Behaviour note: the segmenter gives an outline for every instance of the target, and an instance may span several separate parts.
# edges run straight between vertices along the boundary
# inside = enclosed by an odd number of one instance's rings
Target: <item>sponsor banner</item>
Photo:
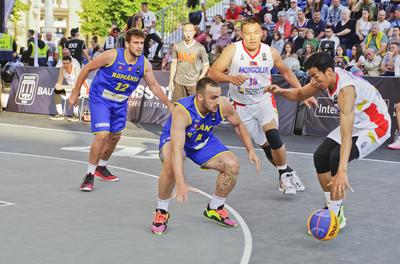
[[[306,115],[303,128],[303,135],[321,136],[325,136],[339,125],[339,112],[332,102],[327,96],[325,92],[321,92],[317,97],[318,103],[320,104],[318,108],[314,109],[307,109]],[[389,113],[392,119],[392,131],[391,135],[393,136],[395,128],[398,130],[395,112],[395,105],[400,102],[400,94],[399,90],[400,84],[400,78],[390,77],[363,77],[375,86],[380,93],[387,104]]]

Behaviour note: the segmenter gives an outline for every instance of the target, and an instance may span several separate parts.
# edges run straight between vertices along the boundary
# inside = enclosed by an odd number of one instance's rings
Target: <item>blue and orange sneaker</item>
[[[237,225],[237,223],[233,220],[229,218],[229,214],[224,208],[223,209],[224,205],[222,205],[216,209],[210,209],[209,205],[207,205],[207,207],[203,213],[205,217],[217,222],[221,225],[228,227],[236,227]]]
[[[111,173],[106,166],[97,166],[96,170],[95,171],[95,176],[102,178],[104,181],[113,182],[118,181],[119,179],[119,178]]]
[[[154,234],[159,235],[166,233],[167,229],[167,224],[170,217],[170,214],[164,210],[162,209],[156,209],[156,211],[154,213],[153,224],[152,222],[151,230]]]

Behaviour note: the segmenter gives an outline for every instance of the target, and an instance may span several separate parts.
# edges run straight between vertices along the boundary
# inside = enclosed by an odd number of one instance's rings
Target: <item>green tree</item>
[[[24,12],[29,11],[30,6],[29,2],[28,4],[22,3],[21,0],[16,0],[13,7],[12,11],[9,18],[11,22],[19,21],[21,18],[20,12]]]

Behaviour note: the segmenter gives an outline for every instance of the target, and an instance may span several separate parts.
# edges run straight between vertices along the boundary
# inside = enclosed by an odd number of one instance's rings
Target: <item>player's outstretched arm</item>
[[[188,192],[190,188],[185,182],[183,160],[184,162],[184,147],[186,135],[186,127],[190,125],[192,121],[186,110],[182,106],[178,105],[174,109],[172,113],[172,122],[170,131],[171,141],[170,140],[171,148],[171,156],[173,173],[175,178],[176,184],[176,199],[180,202],[186,201],[188,197]]]
[[[105,52],[99,55],[94,59],[84,66],[79,75],[75,84],[74,90],[73,88],[69,101],[70,105],[77,105],[78,101],[79,93],[82,85],[90,72],[98,69],[104,66],[106,66],[112,64],[114,60],[117,55],[117,51],[115,49],[111,49],[111,50]]]
[[[340,126],[341,140],[340,153],[339,164],[337,173],[328,186],[330,186],[331,196],[333,199],[338,200],[343,199],[345,195],[345,191],[348,187],[352,191],[348,181],[347,170],[348,162],[352,146],[352,131],[354,119],[354,108],[355,104],[356,94],[355,90],[353,86],[346,86],[339,92],[338,99],[338,103],[340,110]]]
[[[319,90],[316,85],[313,81],[312,81],[300,89],[294,88],[288,88],[290,89],[281,88],[277,85],[271,85],[268,87],[266,87],[265,92],[271,92],[269,93],[280,95],[289,100],[294,101],[302,101],[318,93]]]
[[[276,49],[271,47],[271,51],[274,62],[274,65],[279,71],[284,78],[292,87],[296,88],[300,88],[302,87],[299,81],[291,69],[285,65],[279,53]],[[303,99],[306,106],[310,108],[312,105],[317,106],[317,102],[315,98],[311,97],[306,97],[308,98]]]
[[[160,85],[155,78],[151,64],[146,58],[145,61],[145,65],[146,63],[144,78],[150,89],[154,94],[154,95],[162,101],[168,108],[171,113],[173,109],[173,105],[163,91]]]
[[[243,143],[248,153],[249,159],[251,163],[255,163],[257,172],[261,171],[260,170],[260,161],[258,157],[255,152],[251,138],[247,129],[243,122],[241,120],[231,104],[226,97],[221,97],[221,101],[220,106],[222,110],[222,113],[227,120],[234,126],[236,132]]]
[[[246,79],[244,76],[240,75],[235,76],[229,75],[225,73],[231,63],[233,57],[235,53],[235,49],[236,49],[234,44],[231,44],[225,48],[222,53],[219,57],[212,65],[208,72],[208,76],[219,83],[223,83],[228,82],[238,86],[242,85]]]

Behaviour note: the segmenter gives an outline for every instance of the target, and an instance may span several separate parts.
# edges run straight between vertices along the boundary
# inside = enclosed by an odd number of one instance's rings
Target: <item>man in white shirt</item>
[[[67,48],[63,48],[62,51],[62,57],[69,56],[71,57],[72,63],[73,65],[79,69],[81,69],[81,66],[78,60],[72,57],[71,54],[70,50]],[[62,63],[62,59],[59,59],[55,67],[57,68],[61,68],[63,64]]]
[[[298,4],[297,0],[290,0],[290,7],[286,12],[286,14],[287,18],[291,25],[293,25],[297,20],[297,13],[299,10],[303,10],[298,6]]]
[[[141,11],[143,19],[144,31],[147,32],[147,33],[144,44],[144,54],[146,58],[147,58],[149,54],[150,44],[150,40],[154,41],[158,44],[154,55],[153,60],[161,60],[160,56],[159,58],[159,53],[162,48],[163,44],[163,42],[161,38],[156,34],[156,18],[155,14],[148,9],[148,2],[142,2],[141,7]]]
[[[380,10],[378,13],[378,21],[377,21],[379,24],[379,31],[384,32],[386,35],[390,29],[391,25],[391,23],[390,22],[386,20],[386,14],[385,10]]]
[[[48,62],[48,66],[50,67],[54,67],[55,65],[55,58],[59,57],[58,56],[58,51],[56,42],[55,42],[52,40],[53,36],[51,32],[47,32],[45,41],[44,41],[49,48]]]
[[[214,17],[214,21],[211,25],[209,33],[212,35],[212,39],[215,41],[216,41],[220,38],[221,34],[221,28],[223,24],[222,21],[222,17],[221,15],[217,15]]]

